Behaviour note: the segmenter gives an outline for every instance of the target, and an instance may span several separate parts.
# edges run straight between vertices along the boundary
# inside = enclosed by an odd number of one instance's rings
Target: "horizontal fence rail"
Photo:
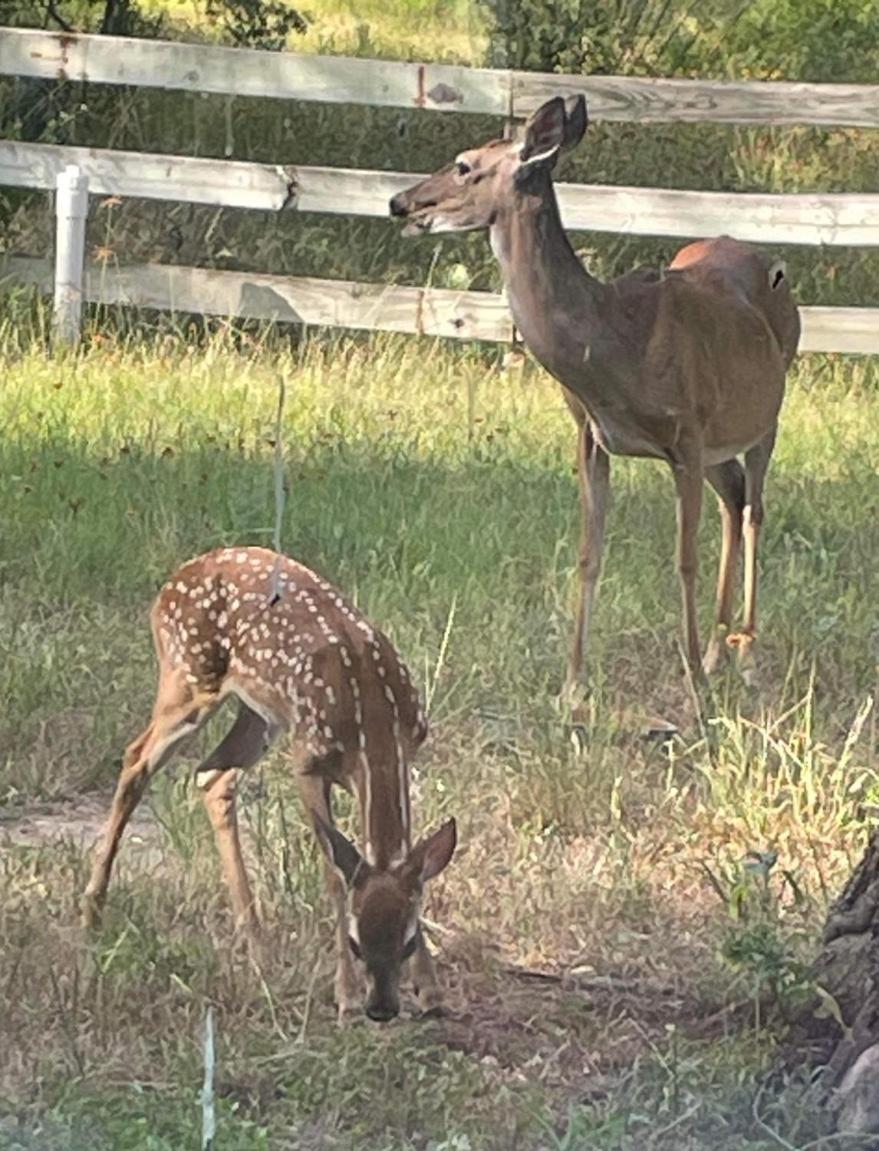
[[[69,164],[77,164],[87,176],[92,193],[151,198],[229,207],[276,210],[287,208],[316,212],[388,218],[388,201],[394,194],[421,178],[419,174],[319,167],[298,167],[132,152],[0,141],[0,185],[53,189],[58,175]],[[725,233],[746,241],[773,244],[879,246],[879,194],[777,194],[702,192],[615,186],[557,184],[557,192],[564,226],[576,230],[699,239]]]
[[[514,328],[503,297],[494,293],[396,286],[223,271],[156,264],[121,267],[93,263],[87,267],[83,295],[89,302],[110,305],[127,305],[165,311],[226,316],[262,321],[418,334],[495,342],[511,342]],[[879,308],[802,307],[803,329],[800,352],[879,353]],[[9,257],[0,260],[0,289],[31,286],[50,294],[53,281],[52,263],[36,258]]]
[[[785,125],[806,124],[826,126],[879,128],[879,86],[761,81],[715,81],[548,74],[290,53],[24,29],[0,28],[0,74],[82,82],[120,84],[244,96],[492,114],[517,118],[528,114],[548,96],[581,92],[587,97],[591,118],[596,121],[661,122],[698,122]]]
[[[50,79],[131,85],[230,95],[411,108],[507,115],[510,110],[511,73],[449,65],[397,62],[336,56],[301,54],[164,41],[0,28],[0,74]]]

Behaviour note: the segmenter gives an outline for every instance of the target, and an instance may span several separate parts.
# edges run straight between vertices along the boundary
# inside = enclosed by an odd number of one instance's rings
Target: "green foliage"
[[[875,83],[879,67],[879,8],[874,0],[751,0],[725,35],[724,46],[731,71],[743,76],[810,81]]]
[[[772,881],[779,855],[774,851],[749,851],[738,867],[731,869],[723,881],[710,874],[715,888],[725,900],[730,920],[721,942],[721,952],[725,960],[746,978],[757,1011],[762,999],[768,996],[773,1003],[788,1007],[810,990],[807,969],[797,955],[785,925],[784,896],[791,896],[795,905],[804,901],[799,885],[791,870],[782,869],[777,886]]]
[[[147,12],[138,0],[45,0],[0,0],[0,24],[44,27],[50,30],[93,32],[110,35],[152,37],[160,36],[165,28],[164,14]]]
[[[219,28],[238,46],[278,51],[285,47],[291,34],[304,32],[307,27],[306,18],[298,11],[282,0],[205,0],[205,9],[208,20]]]
[[[167,34],[171,29],[164,12],[137,0],[35,0],[0,0],[0,25],[23,26],[41,26],[53,30],[92,32],[109,35],[155,38]],[[284,0],[199,0],[207,23],[217,29],[222,37],[237,45],[268,50],[281,50],[291,34],[304,32],[308,25],[305,16]]]
[[[752,77],[815,81],[874,81],[879,65],[879,20],[874,0],[699,0],[611,0],[603,5],[584,0],[478,0],[489,16],[489,59],[498,66],[543,71],[718,77]]]

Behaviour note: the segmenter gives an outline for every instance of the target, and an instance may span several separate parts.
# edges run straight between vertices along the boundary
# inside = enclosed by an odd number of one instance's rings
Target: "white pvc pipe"
[[[88,177],[75,165],[69,165],[57,176],[56,213],[56,236],[53,334],[56,343],[73,344],[79,340],[82,308],[86,220],[88,211]]]

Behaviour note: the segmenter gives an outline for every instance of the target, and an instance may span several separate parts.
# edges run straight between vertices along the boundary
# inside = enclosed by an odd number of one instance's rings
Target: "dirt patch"
[[[6,846],[43,847],[62,842],[72,842],[89,848],[100,833],[110,808],[109,797],[90,795],[67,801],[53,801],[25,808],[0,808],[0,843]],[[126,849],[136,850],[155,846],[158,841],[159,828],[145,803],[133,815],[126,829]]]

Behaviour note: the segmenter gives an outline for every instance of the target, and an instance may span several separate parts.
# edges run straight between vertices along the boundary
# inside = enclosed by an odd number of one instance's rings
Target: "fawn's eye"
[[[463,160],[457,160],[455,163],[456,173],[461,177],[468,175],[472,170],[470,164]]]
[[[417,942],[417,935],[414,935],[405,943],[402,955],[403,960],[411,958],[415,951]]]
[[[352,953],[357,960],[362,959],[362,953],[358,941],[349,935],[348,940],[349,946]]]

